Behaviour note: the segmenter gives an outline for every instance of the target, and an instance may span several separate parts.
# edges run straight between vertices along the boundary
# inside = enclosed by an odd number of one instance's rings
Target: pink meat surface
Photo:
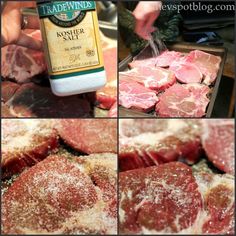
[[[182,55],[180,52],[172,51],[170,51],[166,50],[157,57],[155,58],[148,58],[140,60],[135,60],[128,64],[131,68],[142,67],[153,67],[157,66],[162,67],[166,67],[170,66],[171,63],[175,60],[179,59]]]
[[[108,117],[118,117],[118,105],[116,101],[112,106],[110,110],[109,109]]]
[[[221,61],[221,58],[218,56],[213,55],[199,50],[193,50],[195,51],[191,51],[186,57],[186,61],[192,63],[196,66],[197,66],[204,76],[204,83],[208,85],[212,84],[215,80],[217,76],[217,73],[219,69]]]
[[[119,169],[123,171],[151,166],[179,160],[180,158],[184,158],[187,163],[192,164],[197,161],[202,153],[198,123],[191,120],[161,120],[140,119],[136,120],[132,119],[123,119],[120,123],[119,127],[120,131],[119,148]]]
[[[126,72],[120,72],[120,76],[124,75],[128,76],[133,80],[141,84],[147,88],[154,90],[158,92],[164,90],[174,84],[176,81],[174,73],[168,70],[158,67],[137,67],[133,69]]]
[[[170,66],[172,62],[179,59],[180,57],[181,59],[182,54],[179,52],[173,51],[169,51],[167,50],[165,51],[159,55],[156,59],[156,66],[165,67],[166,67]]]
[[[178,60],[176,61],[175,61],[170,65],[169,70],[174,72],[176,78],[179,82],[184,83],[201,83],[202,78],[203,76],[201,72],[197,66],[192,63],[186,62],[185,62],[182,60]]]
[[[2,54],[1,69],[2,75],[3,77],[8,79],[12,79],[19,83],[23,83],[28,82],[32,79],[31,78],[37,75],[45,73],[47,69],[45,61],[43,52],[41,51],[37,51],[33,50],[23,47],[15,45],[10,45],[1,49]],[[31,36],[36,39],[40,39],[41,38],[40,33],[39,29],[38,31],[34,31],[27,34]]]
[[[201,84],[194,83],[185,85],[176,84],[166,90],[163,94],[159,96],[160,101],[156,104],[156,111],[159,117],[201,117],[205,115],[206,109],[209,102],[207,95],[210,91],[209,87]]]
[[[234,174],[235,164],[235,156],[234,152],[235,148],[235,134],[234,132],[235,128],[234,124],[234,120],[211,120],[211,122],[203,121],[202,138],[202,142],[208,158],[216,167],[223,171],[227,173]]]
[[[120,105],[126,108],[130,108],[142,111],[147,112],[154,108],[155,105],[158,101],[158,99],[155,92],[151,90],[146,88],[138,83],[134,81],[133,81],[126,77],[127,78],[119,78],[119,105]]]
[[[114,103],[117,99],[117,48],[109,48],[103,50],[104,61],[105,71],[106,71],[107,83],[104,88],[99,89],[96,93],[96,99],[98,103],[98,107],[105,109],[110,109]]]

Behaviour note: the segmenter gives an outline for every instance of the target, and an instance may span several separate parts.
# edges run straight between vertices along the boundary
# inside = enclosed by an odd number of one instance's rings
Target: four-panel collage
[[[1,202],[1,235],[211,235],[235,235],[235,29],[235,1],[185,1],[181,0],[145,1],[83,1],[79,0],[63,1],[39,0],[31,1],[1,0]]]

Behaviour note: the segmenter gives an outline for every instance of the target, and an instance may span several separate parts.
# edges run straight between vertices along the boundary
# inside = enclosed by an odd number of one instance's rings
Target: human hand
[[[1,17],[2,17],[1,25],[2,31],[1,36],[2,40],[1,47],[11,44],[14,44],[36,50],[42,50],[42,42],[31,37],[24,33],[21,28],[22,24],[23,17],[21,13],[21,8],[26,7],[36,7],[36,3],[33,1],[28,2],[24,1],[11,1],[13,2],[8,1],[4,7],[2,13]],[[37,17],[31,16],[27,16],[27,20],[28,22],[26,28],[29,29],[39,29],[39,20]]]
[[[134,16],[136,21],[135,28],[135,33],[141,37],[142,38],[147,40],[150,39],[150,33],[151,33],[156,30],[155,29],[153,26],[154,21],[157,19],[160,14],[162,3],[161,1],[140,1],[133,12],[133,16]]]

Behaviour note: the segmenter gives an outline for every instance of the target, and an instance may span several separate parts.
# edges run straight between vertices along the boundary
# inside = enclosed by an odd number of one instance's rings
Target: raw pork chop
[[[111,48],[103,50],[104,62],[105,69],[107,78],[107,83],[104,88],[101,89],[96,92],[96,99],[98,103],[98,107],[105,109],[110,109],[111,107],[117,99],[117,48]]]
[[[227,173],[234,174],[235,164],[235,138],[234,131],[235,129],[234,124],[234,120],[207,120],[203,122],[202,136],[202,143],[207,155],[208,159],[218,168],[223,171]]]
[[[192,63],[186,62],[183,60],[178,60],[176,61],[175,61],[170,65],[169,70],[173,71],[177,80],[182,83],[200,83],[202,79],[203,76],[201,72],[197,66]]]
[[[202,197],[198,190],[198,186],[192,174],[191,168],[184,164],[179,162],[173,162],[155,167],[151,167],[129,171],[121,172],[119,180],[120,194],[119,217],[120,223],[119,225],[121,234],[163,234],[167,233],[171,234],[176,233],[189,228],[194,225],[202,208]]]
[[[2,158],[1,162],[2,170],[2,178],[10,177],[14,174],[21,172],[25,168],[31,166],[45,158],[53,150],[58,147],[58,140],[56,131],[54,130],[52,121],[48,120],[44,120],[36,119],[38,120],[20,119],[22,120],[14,119],[2,119]]]
[[[154,90],[158,92],[162,90],[164,90],[174,84],[176,81],[174,73],[165,69],[157,67],[137,67],[133,69],[125,72],[121,72],[119,73],[119,77],[126,76],[131,77],[129,78],[141,84],[147,88]]]
[[[1,49],[2,54],[1,69],[2,75],[4,78],[13,79],[18,83],[22,83],[29,82],[34,76],[45,73],[47,69],[45,61],[43,52],[41,51],[37,51],[33,50],[23,47],[15,45],[10,45]],[[34,31],[28,34],[30,36],[37,39],[41,39],[40,31],[38,30],[39,31]]]
[[[119,105],[121,105],[126,108],[131,108],[145,112],[147,112],[153,109],[155,105],[158,101],[158,99],[155,92],[149,89],[148,89],[136,82],[131,80],[127,77],[125,78],[119,78]]]
[[[79,151],[90,154],[91,153],[99,153],[108,152],[117,153],[117,121],[113,119],[110,120],[106,119],[95,120],[91,119],[61,119],[57,125],[57,129],[59,134],[64,141],[73,148]]]
[[[86,158],[75,157],[67,158],[68,156],[57,155],[51,156],[21,174],[3,196],[2,201],[2,233],[11,235],[14,234],[36,234],[63,234],[67,235],[71,234],[75,235],[90,234],[117,234],[117,228],[116,230],[117,221],[113,214],[115,210],[116,194],[116,167],[115,169],[116,159],[114,154],[101,154],[99,155],[93,155]],[[93,161],[89,160],[91,156]]]
[[[186,85],[176,84],[166,90],[163,94],[159,96],[160,101],[156,104],[156,111],[159,117],[201,117],[205,115],[206,109],[209,102],[207,95],[210,91],[209,87],[201,84],[192,83]]]
[[[157,57],[155,58],[150,58],[139,60],[135,60],[128,64],[131,68],[142,67],[153,67],[157,66],[162,67],[166,67],[170,66],[170,65],[174,60],[178,60],[182,55],[180,52],[170,51],[166,50]]]
[[[167,162],[176,161],[181,158],[184,158],[187,163],[192,164],[196,162],[200,156],[202,152],[200,141],[199,132],[198,134],[199,127],[197,123],[190,120],[186,121],[180,120],[152,120],[148,119],[136,120],[131,119],[127,120],[120,121],[119,158],[119,167],[122,171],[156,165],[162,164]]]
[[[193,50],[195,51],[191,51],[186,57],[186,61],[194,64],[197,66],[204,76],[204,82],[207,86],[208,85],[212,84],[215,80],[216,79],[219,68],[220,67],[221,59],[219,56],[217,56],[198,50]]]
[[[9,108],[12,116],[17,117],[37,117],[42,118],[46,117],[55,118],[66,117],[64,116],[71,117],[90,117],[90,105],[87,101],[80,98],[76,96],[62,97],[58,97],[52,94],[51,89],[46,87],[39,86],[32,83],[28,83],[23,85],[18,89],[14,95],[6,104]],[[4,117],[7,115],[3,114],[1,115]]]

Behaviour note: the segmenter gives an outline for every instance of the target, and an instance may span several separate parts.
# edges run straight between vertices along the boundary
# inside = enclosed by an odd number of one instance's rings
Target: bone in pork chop
[[[146,88],[135,81],[133,81],[127,76],[123,76],[119,78],[119,105],[121,105],[126,108],[131,108],[145,112],[147,112],[153,109],[155,105],[158,101],[158,99],[155,92],[154,91],[147,88]]]
[[[201,117],[205,115],[206,109],[209,102],[207,95],[210,91],[208,86],[196,83],[186,84],[187,85],[176,84],[169,88],[162,94],[159,97],[160,101],[157,103],[156,108],[157,115],[160,117]]]

